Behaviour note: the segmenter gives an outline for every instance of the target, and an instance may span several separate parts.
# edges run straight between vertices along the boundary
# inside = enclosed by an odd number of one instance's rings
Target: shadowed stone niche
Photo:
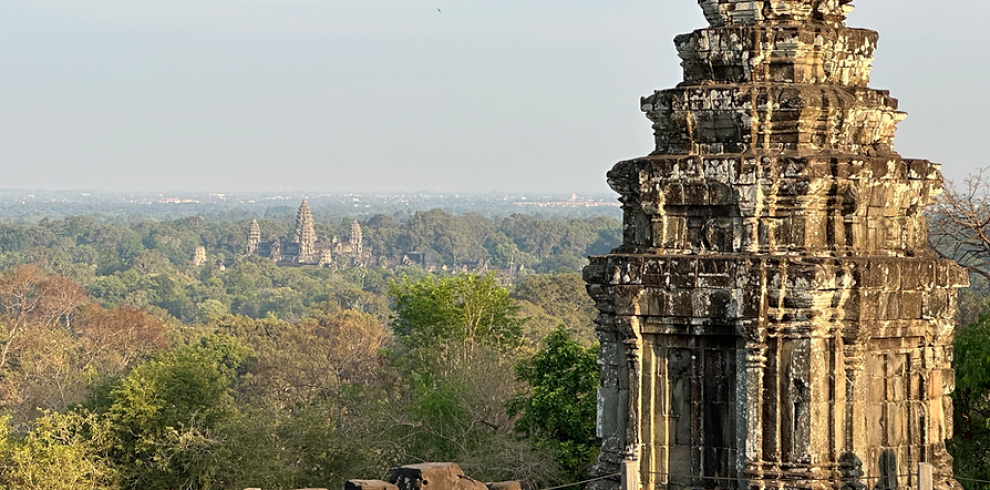
[[[644,489],[808,489],[885,490],[914,488],[917,462],[931,462],[938,490],[957,489],[944,441],[951,437],[951,349],[957,288],[967,286],[967,276],[954,263],[936,259],[927,247],[924,209],[941,188],[940,166],[927,161],[904,159],[893,150],[894,127],[904,116],[887,92],[867,87],[877,33],[843,25],[851,6],[848,0],[699,0],[711,27],[675,38],[686,80],[677,87],[642,98],[642,108],[655,128],[656,151],[647,157],[618,163],[608,174],[609,185],[620,194],[624,215],[624,244],[608,255],[592,257],[584,275],[598,308],[597,333],[601,343],[598,430],[604,441],[595,476],[617,473],[621,460],[637,460]],[[601,490],[618,488],[618,480],[602,480],[591,485]]]

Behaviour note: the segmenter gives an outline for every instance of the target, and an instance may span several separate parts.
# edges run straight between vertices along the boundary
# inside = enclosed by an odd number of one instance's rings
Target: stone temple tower
[[[247,254],[251,255],[255,253],[261,241],[261,234],[260,227],[256,219],[252,219],[251,224],[250,222],[247,238]]]
[[[607,175],[623,206],[624,243],[607,256],[592,257],[584,276],[598,309],[597,334],[601,342],[598,430],[604,444],[595,471],[600,477],[618,471],[621,460],[635,460],[643,488],[697,489],[806,489],[885,490],[917,487],[916,463],[931,462],[937,489],[957,488],[944,440],[951,437],[951,348],[957,288],[968,284],[964,272],[951,262],[936,259],[927,247],[924,210],[942,186],[938,164],[903,158],[892,149],[895,126],[904,116],[887,92],[867,87],[877,33],[844,26],[850,0],[699,0],[710,26],[674,40],[684,69],[684,83],[642,98],[642,109],[653,123],[657,147],[650,156],[618,163]],[[600,488],[616,488],[616,480],[593,483]]]
[[[363,254],[363,236],[361,227],[356,218],[352,221],[349,240],[352,246],[352,250],[355,255],[360,256]]]
[[[304,199],[297,213],[294,242],[298,243],[298,254],[296,260],[302,263],[313,263],[317,261],[316,244],[317,239],[314,227],[312,215],[306,199]]]

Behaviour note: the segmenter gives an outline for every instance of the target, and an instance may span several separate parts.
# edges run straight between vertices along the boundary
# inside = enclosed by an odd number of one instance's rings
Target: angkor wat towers
[[[311,211],[307,202],[304,198],[296,215],[294,233],[283,245],[283,240],[278,237],[270,237],[268,241],[262,242],[260,227],[256,219],[252,219],[247,235],[247,254],[269,258],[282,266],[312,265],[327,266],[335,261],[340,265],[348,265],[357,266],[366,265],[372,261],[371,254],[365,251],[360,224],[355,219],[351,224],[349,241],[343,242],[333,239],[322,239],[317,236]]]
[[[592,257],[584,275],[600,313],[597,322],[602,370],[598,429],[605,442],[595,472],[603,476],[618,471],[621,460],[636,460],[645,488],[738,488],[865,489],[914,488],[917,462],[932,463],[937,489],[957,488],[944,440],[951,437],[951,398],[954,374],[950,367],[956,288],[966,285],[967,277],[954,263],[935,259],[927,245],[923,211],[942,186],[938,164],[901,158],[893,149],[894,126],[905,117],[887,92],[867,87],[878,34],[844,26],[850,0],[700,0],[711,27],[675,38],[684,71],[684,83],[643,98],[642,108],[654,125],[657,149],[649,156],[617,164],[607,176],[624,207],[624,241],[611,255]],[[607,479],[594,485],[608,489],[618,484]]]

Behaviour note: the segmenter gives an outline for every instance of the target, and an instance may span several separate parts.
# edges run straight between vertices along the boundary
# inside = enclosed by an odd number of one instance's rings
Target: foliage
[[[974,282],[970,288],[959,289],[958,308],[955,320],[957,325],[961,327],[979,322],[979,315],[990,310],[990,290],[981,284]]]
[[[34,267],[25,266],[0,274],[0,300],[5,314],[0,317],[0,329],[8,333],[4,343],[5,361],[0,367],[0,408],[12,411],[14,427],[19,427],[45,410],[61,410],[84,399],[89,384],[98,378],[117,375],[142,358],[168,345],[165,326],[142,310],[131,307],[121,307],[108,310],[93,304],[78,306],[86,299],[82,289],[68,278],[50,275]]]
[[[403,386],[410,386],[397,400],[397,418],[389,438],[401,444],[400,461],[456,461],[475,477],[493,480],[524,478],[536,484],[549,484],[561,477],[557,464],[526,441],[519,440],[513,435],[511,418],[504,403],[523,386],[513,382],[514,366],[523,351],[521,331],[524,322],[507,290],[496,283],[493,276],[460,275],[452,277],[430,278],[394,284],[390,292],[394,307],[393,330],[401,348],[392,356]]]
[[[533,390],[529,393],[521,393],[509,402],[510,413],[521,415],[514,426],[518,432],[534,439],[542,446],[548,448],[568,475],[576,480],[584,477],[597,455],[599,444],[595,435],[596,394],[599,383],[599,374],[597,362],[597,346],[586,348],[575,342],[566,328],[562,325],[543,340],[542,349],[531,357],[519,363],[517,367],[518,379],[530,385]]]
[[[72,281],[64,277],[48,275],[36,267],[29,265],[19,267],[8,273],[0,275],[0,318],[2,322],[0,332],[0,370],[6,365],[13,351],[17,350],[19,338],[32,328],[49,329],[54,327],[86,298],[84,291]]]
[[[954,410],[955,436],[949,443],[950,450],[955,457],[954,466],[956,474],[961,477],[990,480],[990,314],[982,314],[978,322],[960,330],[954,344],[954,357],[953,366],[956,371],[956,389],[953,394]]]
[[[516,284],[511,295],[520,307],[520,311],[528,318],[525,328],[525,336],[534,344],[547,335],[560,324],[568,325],[576,339],[584,345],[591,345],[595,342],[593,324],[597,311],[592,300],[586,291],[586,285],[580,274],[570,273],[561,273],[548,275],[538,274],[528,276]]]
[[[145,489],[210,488],[222,467],[216,449],[222,448],[222,440],[217,437],[219,428],[236,415],[231,387],[236,371],[249,352],[234,339],[220,334],[203,338],[195,345],[161,353],[154,358],[136,367],[131,373],[91,399],[86,405],[109,421],[112,439],[107,450],[119,469],[126,486]]]
[[[402,344],[410,349],[438,347],[453,340],[470,346],[481,345],[507,349],[518,346],[524,319],[518,316],[518,308],[510,299],[508,290],[497,285],[494,274],[482,276],[464,274],[458,276],[438,278],[430,277],[414,282],[408,280],[395,284],[390,288],[389,295],[394,305],[393,330]]]
[[[94,415],[69,412],[65,414],[51,413],[35,421],[34,429],[22,438],[16,438],[12,433],[8,418],[0,418],[0,488],[11,490],[109,490],[117,488],[116,474],[109,461],[100,455],[98,450],[105,442],[106,432]]]
[[[476,478],[491,481],[523,479],[540,486],[550,486],[564,478],[552,456],[531,443],[515,436],[512,429],[512,418],[506,410],[505,402],[523,386],[513,381],[513,365],[518,356],[505,354],[490,347],[474,347],[468,361],[441,366],[430,365],[402,376],[402,385],[410,387],[395,401],[394,424],[388,438],[396,443],[397,460],[403,463],[433,461],[457,461],[464,470]],[[456,354],[451,359],[461,359]],[[463,349],[462,345],[451,348]]]
[[[433,253],[452,270],[525,266],[529,269],[568,267],[569,273],[545,276],[522,272],[523,281],[510,292],[494,275],[449,275],[445,270],[362,268],[278,267],[268,259],[243,255],[246,216],[235,221],[195,217],[157,221],[123,218],[113,222],[74,217],[28,225],[0,224],[0,408],[8,416],[0,427],[0,488],[66,488],[119,489],[340,487],[350,477],[383,476],[385,469],[402,463],[439,459],[456,460],[475,477],[492,480],[523,479],[547,487],[564,479],[558,453],[534,438],[518,438],[506,402],[527,388],[515,375],[515,366],[556,323],[565,322],[589,338],[592,309],[576,273],[588,252],[612,245],[619,223],[611,218],[549,219],[514,216],[496,218],[434,210],[368,218],[362,223],[367,247],[388,257],[415,249]],[[264,236],[286,234],[294,209],[286,208],[259,219]],[[351,219],[326,220],[316,223],[321,236],[347,234]],[[189,260],[200,245],[207,249],[207,264],[195,267]],[[58,484],[41,479],[58,474]]]
[[[254,407],[281,410],[324,399],[338,401],[344,396],[348,386],[369,383],[376,380],[376,372],[382,364],[381,350],[389,339],[383,325],[370,315],[352,310],[345,310],[335,313],[321,313],[304,319],[296,326],[273,318],[259,320],[230,316],[220,321],[217,331],[236,337],[254,352],[245,363],[238,381],[239,398],[250,401]]]

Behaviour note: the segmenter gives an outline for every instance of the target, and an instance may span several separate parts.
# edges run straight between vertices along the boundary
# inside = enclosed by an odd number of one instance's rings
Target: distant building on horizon
[[[283,244],[283,239],[273,236],[263,243],[259,224],[255,218],[251,220],[247,237],[247,254],[269,258],[281,266],[315,265],[327,266],[334,262],[334,258],[348,265],[364,265],[370,261],[372,255],[364,248],[361,227],[356,219],[352,222],[349,240],[345,242],[319,238],[315,231],[312,215],[307,200],[304,198],[297,213],[294,236]]]

